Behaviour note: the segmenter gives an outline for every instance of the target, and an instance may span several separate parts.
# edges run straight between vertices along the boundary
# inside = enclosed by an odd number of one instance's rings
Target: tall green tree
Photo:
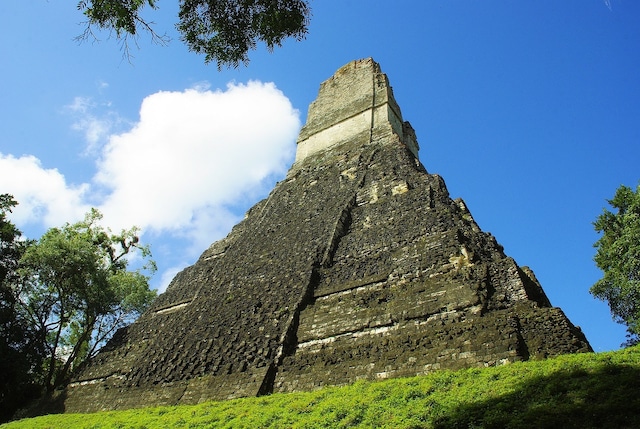
[[[15,292],[19,283],[18,264],[20,259],[30,242],[21,238],[22,234],[16,226],[8,220],[7,216],[18,203],[8,194],[0,194],[0,380],[0,422],[10,419],[16,409],[38,394],[38,387],[33,375],[38,373],[43,360],[44,351],[36,340],[38,335],[21,310]]]
[[[150,290],[148,281],[155,268],[148,246],[140,245],[136,228],[124,230],[118,235],[98,225],[102,215],[93,208],[81,222],[50,229],[35,243],[27,248],[20,260],[21,283],[16,295],[21,310],[38,333],[45,352],[41,384],[50,390],[67,382],[74,369],[93,356],[118,328],[130,323],[147,307],[155,296],[155,291]],[[128,270],[129,262],[137,252],[141,264],[137,270]]]
[[[594,259],[598,267],[604,272],[604,276],[591,287],[590,292],[596,297],[607,302],[610,307],[614,320],[627,326],[628,336],[627,346],[640,342],[640,184],[635,190],[622,184],[617,190],[613,199],[607,201],[615,211],[604,210],[594,223],[595,230],[603,234],[594,246],[598,249]]]
[[[275,47],[279,47],[285,39],[291,37],[299,41],[306,36],[311,12],[308,0],[180,0],[177,28],[181,34],[181,39],[191,51],[205,55],[205,63],[215,62],[220,70],[223,66],[236,67],[241,63],[248,64],[248,51],[255,49],[258,42],[263,42],[270,51]],[[86,30],[79,38],[81,40],[91,36],[94,28],[112,31],[122,43],[127,56],[129,37],[137,37],[140,32],[148,32],[156,42],[167,43],[168,37],[157,34],[153,27],[153,23],[143,17],[142,13],[147,7],[152,10],[158,8],[156,0],[80,0],[77,7],[88,18]]]

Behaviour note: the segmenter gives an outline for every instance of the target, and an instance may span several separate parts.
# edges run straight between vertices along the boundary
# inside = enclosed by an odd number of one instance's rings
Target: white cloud
[[[102,108],[107,108],[111,107],[111,102],[96,103],[91,97],[76,96],[71,104],[65,106],[67,111],[73,116],[74,120],[71,127],[74,130],[82,133],[87,143],[85,153],[90,155],[95,153],[103,143],[107,141],[110,135],[114,130],[125,122],[116,112],[109,110],[103,113],[95,113]]]
[[[0,153],[0,188],[2,192],[11,194],[18,201],[19,205],[13,209],[12,221],[19,225],[38,223],[45,227],[59,226],[67,222],[71,222],[81,219],[89,207],[84,201],[90,186],[86,183],[78,186],[67,184],[64,176],[56,169],[46,169],[35,156],[24,156],[17,158],[11,155],[4,155]]]
[[[211,88],[211,84],[207,81],[199,81],[192,85],[191,89],[201,92],[207,91]]]
[[[151,243],[154,255],[168,258],[161,275],[160,290],[164,290],[173,276],[215,240],[220,239],[245,214],[233,209],[266,194],[277,176],[284,175],[294,158],[295,138],[300,126],[298,113],[283,94],[271,83],[250,82],[246,84],[231,84],[224,90],[211,91],[203,82],[195,88],[173,92],[159,92],[146,97],[142,102],[139,121],[126,132],[113,135],[113,120],[118,114],[109,111],[102,117],[93,113],[95,106],[91,99],[78,97],[67,107],[76,117],[73,127],[83,131],[89,144],[98,143],[102,146],[92,182],[78,185],[67,183],[63,174],[56,169],[47,168],[34,156],[15,157],[0,154],[0,192],[10,192],[19,203],[10,218],[21,228],[26,224],[38,224],[46,228],[80,220],[92,205],[104,214],[103,224],[115,231],[137,225],[145,232],[144,242]]]
[[[284,173],[293,158],[295,138],[300,125],[297,111],[292,107],[289,101],[272,83],[249,82],[245,85],[232,84],[224,91],[190,89],[180,92],[160,92],[146,97],[141,106],[139,122],[129,132],[112,136],[104,149],[95,178],[96,183],[106,188],[107,196],[101,208],[107,220],[116,225],[134,224],[159,231],[164,230],[193,234],[211,229],[211,217],[218,223],[220,210],[241,200],[246,194],[255,193],[265,179],[271,175]]]
[[[1,157],[0,186],[13,194],[20,203],[14,217],[16,221],[29,222],[40,220],[48,227],[81,218],[90,205],[87,198],[90,193],[92,200],[105,215],[105,221],[115,230],[133,225],[159,232],[169,231],[177,235],[190,237],[200,247],[211,242],[210,238],[228,230],[240,217],[229,212],[229,207],[247,198],[266,191],[264,181],[271,176],[284,173],[293,159],[295,138],[299,128],[299,115],[284,95],[271,83],[250,82],[246,84],[231,84],[224,90],[210,91],[205,84],[179,92],[159,92],[146,97],[142,102],[139,120],[128,132],[107,136],[111,126],[110,118],[93,116],[94,102],[89,98],[77,96],[67,108],[79,116],[72,126],[85,131],[89,143],[108,137],[97,166],[93,184],[70,185],[57,169],[47,169],[33,156],[18,158],[9,155]]]

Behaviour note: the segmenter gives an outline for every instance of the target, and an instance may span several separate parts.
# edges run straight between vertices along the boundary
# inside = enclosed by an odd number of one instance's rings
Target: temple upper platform
[[[315,153],[326,150],[357,139],[366,144],[393,134],[399,138],[417,158],[419,148],[414,130],[409,123],[404,121],[386,74],[382,73],[379,65],[371,58],[353,61],[340,68],[333,76],[321,84],[317,99],[310,105],[306,122],[299,135],[297,143],[296,163]]]

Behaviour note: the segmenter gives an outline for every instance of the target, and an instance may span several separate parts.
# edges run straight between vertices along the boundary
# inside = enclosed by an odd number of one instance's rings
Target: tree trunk
[[[84,329],[80,337],[74,346],[72,352],[68,358],[58,378],[55,383],[55,387],[58,387],[66,382],[70,371],[71,366],[78,356],[78,354],[82,346],[89,338],[93,330],[94,325],[97,317],[93,317],[90,319],[85,321]]]

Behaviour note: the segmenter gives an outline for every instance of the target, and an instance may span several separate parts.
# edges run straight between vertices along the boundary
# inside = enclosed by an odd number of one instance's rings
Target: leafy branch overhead
[[[181,39],[191,51],[205,55],[205,63],[215,62],[219,70],[224,66],[236,68],[241,62],[246,65],[249,61],[248,52],[256,48],[258,42],[263,42],[270,52],[275,47],[281,46],[284,40],[290,37],[301,41],[307,34],[311,11],[307,0],[180,0],[177,28],[181,35]],[[110,31],[123,43],[125,53],[128,57],[128,41],[130,37],[136,38],[142,32],[148,32],[154,41],[164,44],[170,40],[166,35],[160,35],[153,29],[153,23],[142,16],[142,11],[147,8],[154,10],[158,8],[156,0],[81,0],[76,7],[88,18],[86,30],[78,39],[85,39],[94,34],[93,28]]]

